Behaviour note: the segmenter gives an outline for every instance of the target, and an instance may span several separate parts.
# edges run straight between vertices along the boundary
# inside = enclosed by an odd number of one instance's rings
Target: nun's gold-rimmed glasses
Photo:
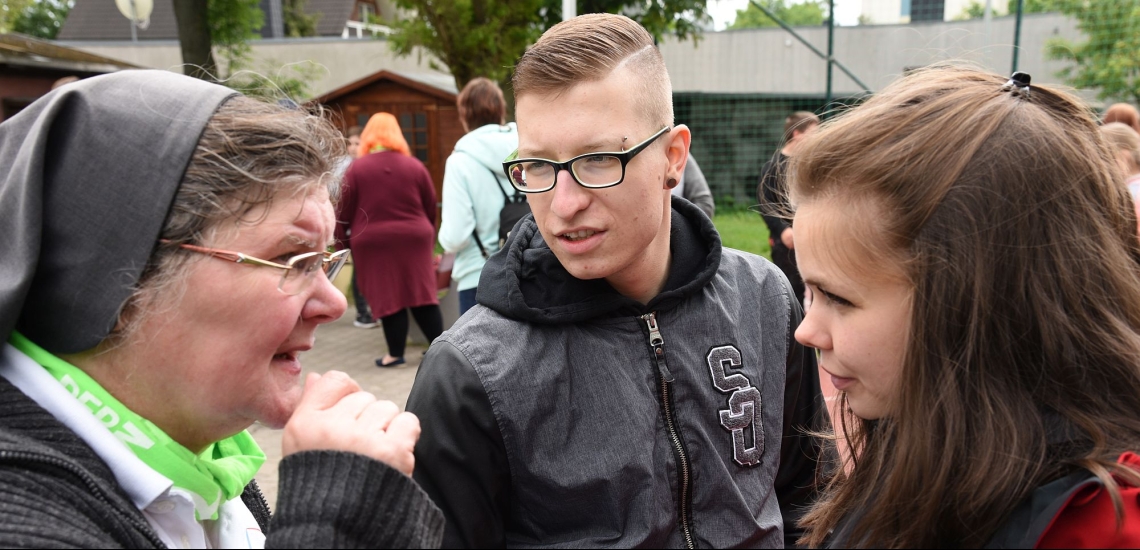
[[[276,268],[284,270],[277,289],[288,295],[295,295],[304,290],[317,272],[322,270],[329,280],[334,279],[351,255],[347,249],[332,253],[324,252],[311,252],[292,256],[283,264],[260,259],[242,253],[205,247],[189,244],[179,244],[180,248],[224,260],[246,265]]]

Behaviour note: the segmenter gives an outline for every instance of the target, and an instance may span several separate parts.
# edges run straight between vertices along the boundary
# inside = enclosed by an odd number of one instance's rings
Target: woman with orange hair
[[[359,155],[345,174],[342,199],[338,207],[337,239],[341,246],[351,249],[354,257],[357,282],[373,313],[381,322],[388,348],[388,354],[376,360],[377,366],[388,367],[404,364],[404,351],[408,329],[408,308],[430,343],[443,331],[432,259],[435,236],[436,194],[429,173],[423,164],[412,156],[395,117],[387,112],[372,115],[362,134]]]

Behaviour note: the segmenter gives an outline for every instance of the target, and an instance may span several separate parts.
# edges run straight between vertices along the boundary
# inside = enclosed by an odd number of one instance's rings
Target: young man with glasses
[[[695,206],[669,194],[684,169],[691,133],[673,122],[670,82],[662,59],[646,30],[622,15],[585,15],[552,27],[519,61],[514,74],[520,149],[503,163],[512,184],[526,194],[534,214],[515,225],[503,251],[491,258],[481,274],[477,305],[431,347],[419,371],[407,408],[421,418],[423,434],[416,448],[415,478],[446,513],[445,546],[778,547],[796,539],[795,519],[811,500],[819,442],[804,434],[824,418],[816,371],[802,368],[807,351],[791,338],[802,314],[784,276],[760,257],[721,247],[715,227]]]

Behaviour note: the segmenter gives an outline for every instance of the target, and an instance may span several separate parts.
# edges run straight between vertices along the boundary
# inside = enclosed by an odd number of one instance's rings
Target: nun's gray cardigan
[[[74,547],[79,548],[163,548],[163,542],[115,480],[110,469],[86,443],[9,382],[0,377],[0,548]],[[341,452],[315,451],[290,455],[280,463],[278,510],[273,516],[255,481],[250,483],[241,497],[266,535],[266,548],[371,548],[438,547],[442,538],[443,517],[425,494],[409,477],[382,463],[364,456]]]

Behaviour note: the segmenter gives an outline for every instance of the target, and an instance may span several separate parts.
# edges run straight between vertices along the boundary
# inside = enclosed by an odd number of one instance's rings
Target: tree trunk
[[[212,41],[208,18],[208,0],[173,0],[173,4],[184,67],[184,74],[212,82],[216,81],[217,68],[212,51]]]

